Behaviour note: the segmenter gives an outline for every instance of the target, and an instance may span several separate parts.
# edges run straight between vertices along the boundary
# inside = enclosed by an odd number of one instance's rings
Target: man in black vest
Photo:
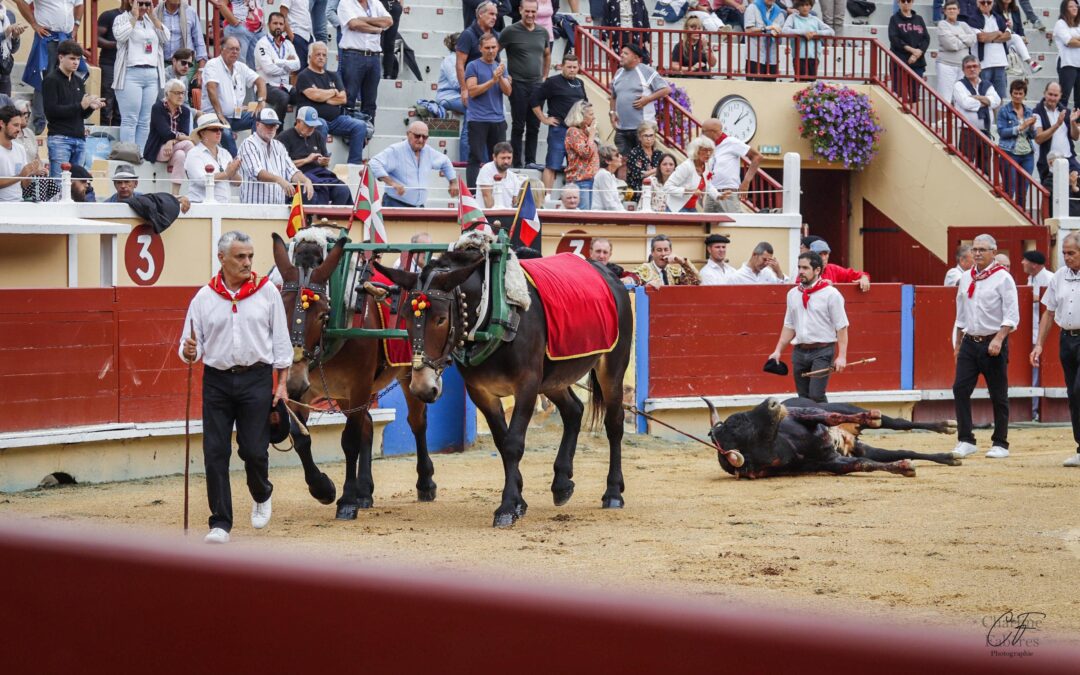
[[[1037,165],[1041,183],[1049,189],[1053,189],[1049,158],[1052,154],[1069,159],[1069,174],[1080,172],[1080,162],[1077,161],[1073,143],[1080,138],[1080,126],[1077,122],[1080,117],[1080,110],[1070,111],[1064,106],[1059,105],[1062,92],[1060,84],[1054,80],[1046,85],[1043,99],[1034,107],[1036,135],[1034,139],[1040,150]]]
[[[988,137],[990,136],[991,118],[992,112],[1001,105],[1001,99],[990,83],[980,79],[981,66],[978,58],[970,55],[962,59],[963,78],[954,85],[952,96],[952,104],[960,110],[971,126],[981,131]],[[960,150],[975,166],[980,172],[989,173],[989,146],[982,142],[971,129],[963,127],[960,134]]]

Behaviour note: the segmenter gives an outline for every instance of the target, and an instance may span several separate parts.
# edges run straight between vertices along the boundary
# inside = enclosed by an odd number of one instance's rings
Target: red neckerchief
[[[715,143],[715,144],[718,148],[728,136],[725,132],[721,132]]]
[[[798,286],[802,292],[802,301],[804,308],[808,308],[808,306],[810,295],[831,285],[825,280],[820,278],[814,285],[808,289],[800,283]]]
[[[259,280],[256,273],[252,273],[250,279],[242,285],[234,298],[225,286],[222,273],[220,272],[210,280],[209,286],[212,290],[225,299],[232,302],[232,312],[237,313],[237,303],[257,293],[268,281],[270,277],[265,277]]]
[[[692,209],[696,207],[698,195],[697,191],[704,191],[706,188],[706,176],[703,175],[700,180],[696,191],[684,205],[684,209]]]
[[[976,273],[976,269],[974,265],[971,269],[971,273],[972,281],[967,291],[968,298],[972,298],[975,292],[976,282],[984,280],[999,271],[1005,270],[1005,268],[996,263],[980,273]]]

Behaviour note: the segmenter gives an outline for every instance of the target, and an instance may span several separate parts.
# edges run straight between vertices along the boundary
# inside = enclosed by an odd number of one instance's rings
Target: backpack
[[[876,4],[868,0],[847,0],[846,4],[848,13],[854,18],[869,17],[876,9]]]

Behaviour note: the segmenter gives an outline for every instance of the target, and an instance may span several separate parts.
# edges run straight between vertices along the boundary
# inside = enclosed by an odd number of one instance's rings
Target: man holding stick
[[[233,520],[229,467],[232,431],[235,423],[239,455],[245,464],[248,488],[253,499],[251,521],[253,528],[260,529],[270,523],[272,486],[268,476],[269,415],[271,407],[287,397],[286,381],[293,354],[281,295],[275,286],[252,272],[254,250],[250,237],[238,231],[229,231],[218,240],[218,258],[222,268],[208,285],[200,289],[190,304],[184,326],[179,356],[189,364],[201,358],[204,364],[203,389],[203,447],[210,517],[206,543],[228,543]],[[278,370],[278,385],[273,387],[272,370]]]

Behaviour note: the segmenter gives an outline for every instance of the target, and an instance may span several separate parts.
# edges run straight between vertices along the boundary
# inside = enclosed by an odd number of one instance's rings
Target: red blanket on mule
[[[389,364],[393,366],[411,365],[412,353],[411,346],[408,339],[386,339],[382,341],[385,355]],[[381,328],[388,328],[390,321],[390,307],[387,301],[377,303],[380,309],[379,320]],[[377,271],[373,271],[372,280],[392,287],[393,282],[387,277]],[[360,327],[362,318],[360,313],[355,313],[353,320],[354,327]],[[395,327],[404,330],[406,326],[404,318],[399,316]]]
[[[554,256],[520,261],[531,284],[538,290],[545,313],[547,330],[547,356],[554,361],[610,352],[618,340],[618,317],[614,296],[603,276],[592,264],[575,254],[563,253]]]

